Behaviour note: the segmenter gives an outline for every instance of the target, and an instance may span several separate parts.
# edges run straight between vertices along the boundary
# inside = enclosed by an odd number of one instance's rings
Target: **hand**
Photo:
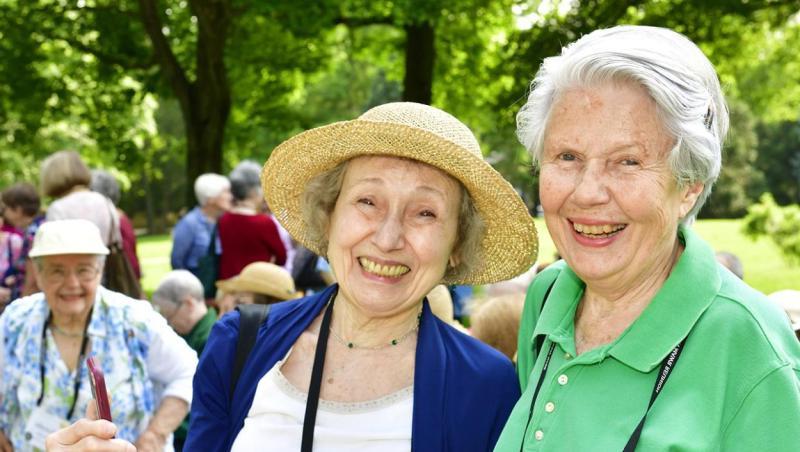
[[[80,420],[68,427],[62,429],[47,436],[45,447],[47,452],[69,452],[74,451],[103,452],[136,452],[135,447],[128,442],[120,439],[113,439],[117,429],[114,424],[105,420],[98,420],[94,400],[88,406],[86,412],[86,418]]]
[[[0,306],[4,305],[10,301],[11,294],[11,290],[5,287],[0,287]]]
[[[0,430],[0,452],[13,452],[13,447],[10,442],[7,438],[2,430]]]
[[[142,432],[136,442],[136,450],[140,452],[158,452],[163,451],[167,438],[149,429]]]

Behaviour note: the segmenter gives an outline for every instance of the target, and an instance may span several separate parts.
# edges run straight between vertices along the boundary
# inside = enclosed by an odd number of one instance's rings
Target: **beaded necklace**
[[[336,340],[341,344],[350,349],[378,350],[392,346],[396,346],[402,342],[414,333],[418,331],[422,315],[421,309],[417,316],[417,319],[413,327],[400,336],[392,339],[389,343],[382,344],[374,346],[366,346],[358,345],[353,342],[346,340],[337,333],[331,325],[330,330]]]

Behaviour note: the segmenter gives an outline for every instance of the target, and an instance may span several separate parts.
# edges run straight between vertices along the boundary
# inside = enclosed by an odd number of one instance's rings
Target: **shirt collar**
[[[611,347],[609,353],[623,363],[642,372],[648,372],[660,364],[663,360],[689,333],[702,314],[712,302],[721,285],[713,250],[689,228],[680,225],[678,232],[679,237],[685,245],[685,249],[662,287],[651,302],[638,318]]]
[[[566,265],[565,261],[559,261],[551,266],[561,269],[553,284],[547,297],[552,302],[541,301],[545,304],[542,308],[540,317],[535,327],[531,340],[532,347],[536,338],[541,335],[548,337],[555,342],[565,345],[562,340],[574,322],[574,317],[576,306],[582,295],[585,285],[575,273]],[[570,300],[565,302],[555,302],[551,300]],[[574,333],[574,325],[571,329]]]

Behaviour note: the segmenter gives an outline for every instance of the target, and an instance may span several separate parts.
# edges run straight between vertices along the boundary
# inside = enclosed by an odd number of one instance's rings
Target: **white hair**
[[[204,301],[204,290],[201,281],[193,274],[186,270],[173,270],[164,277],[155,291],[152,296],[153,302],[158,303],[170,302],[174,304],[180,304],[188,294],[195,301]]]
[[[532,82],[530,95],[517,116],[517,136],[537,163],[541,158],[550,111],[560,95],[571,88],[595,86],[610,81],[632,81],[644,87],[657,105],[657,110],[664,126],[675,139],[675,145],[668,158],[673,173],[679,186],[684,187],[698,182],[704,184],[704,188],[694,206],[683,220],[685,224],[692,221],[706,200],[719,174],[721,163],[721,148],[729,126],[728,111],[714,67],[698,47],[685,36],[668,29],[644,26],[619,26],[595,31],[562,48],[561,55],[545,59]]]
[[[195,180],[194,189],[196,197],[200,206],[204,206],[208,201],[208,200],[217,196],[225,190],[230,189],[230,181],[224,176],[213,173],[206,173],[201,175]]]

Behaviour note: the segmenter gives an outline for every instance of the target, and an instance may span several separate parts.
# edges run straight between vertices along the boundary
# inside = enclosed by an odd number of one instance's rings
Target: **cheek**
[[[572,184],[569,178],[554,169],[543,167],[540,173],[539,184],[539,193],[541,205],[546,212],[555,210],[561,205],[571,189],[570,188]]]

